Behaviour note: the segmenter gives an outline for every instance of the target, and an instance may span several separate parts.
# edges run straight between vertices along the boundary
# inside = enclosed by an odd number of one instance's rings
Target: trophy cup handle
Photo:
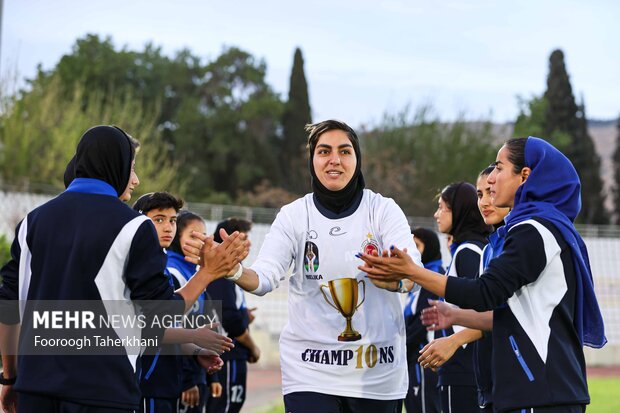
[[[363,280],[359,280],[358,282],[358,286],[360,282],[361,283],[363,288],[363,296],[364,296],[361,301],[356,307],[357,310],[363,303],[365,299],[365,281]]]
[[[338,311],[339,311],[337,307],[329,301],[329,300],[323,289],[324,288],[330,288],[326,285],[322,284],[320,287],[320,290],[323,295],[325,300],[327,303]]]

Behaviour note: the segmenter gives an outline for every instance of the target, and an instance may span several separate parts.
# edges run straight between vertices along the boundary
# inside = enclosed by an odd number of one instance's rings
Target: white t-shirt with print
[[[293,272],[289,281],[289,319],[280,336],[281,364],[284,394],[306,391],[353,397],[386,400],[405,398],[408,387],[405,328],[400,294],[375,287],[363,272],[357,269],[363,262],[354,255],[359,252],[381,251],[393,245],[406,250],[419,266],[420,256],[414,242],[405,215],[393,200],[365,189],[360,205],[352,215],[338,219],[327,219],[315,206],[312,193],[282,208],[265,239],[256,261],[251,267],[271,290],[276,289],[293,263]],[[328,302],[334,303],[327,282],[341,278],[354,278],[358,288],[357,309],[351,319],[352,328],[361,334],[361,339],[354,341],[338,341],[346,325],[345,317]]]

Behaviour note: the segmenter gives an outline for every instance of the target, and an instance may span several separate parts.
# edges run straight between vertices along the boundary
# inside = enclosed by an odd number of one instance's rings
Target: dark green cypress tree
[[[547,89],[544,96],[547,103],[546,107],[545,122],[545,136],[546,138],[554,134],[567,134],[569,138],[557,143],[555,139],[549,141],[555,145],[572,160],[575,154],[574,141],[577,134],[578,126],[577,113],[578,109],[575,100],[569,78],[564,61],[564,55],[562,51],[558,49],[553,51],[549,59],[549,73],[547,79]]]
[[[613,156],[612,160],[613,164],[613,172],[614,184],[613,195],[614,207],[615,223],[620,226],[620,116],[617,122],[617,128],[616,147]]]
[[[600,157],[596,151],[593,140],[588,131],[585,105],[582,98],[581,103],[578,107],[578,126],[576,142],[577,150],[581,150],[584,155],[584,162],[586,162],[580,172],[580,176],[582,183],[582,209],[579,221],[591,224],[602,225],[609,224],[609,213],[605,207],[605,193],[602,179],[600,175],[601,163]]]
[[[280,153],[280,165],[282,169],[283,187],[289,191],[297,193],[307,193],[310,189],[310,177],[307,166],[306,146],[307,140],[307,135],[304,129],[305,125],[312,122],[307,83],[303,68],[304,62],[301,49],[296,47],[290,81],[288,100],[282,119],[283,133],[283,138]]]
[[[545,119],[545,130],[546,136],[568,136],[566,140],[562,139],[562,144],[554,143],[572,162],[580,176],[582,187],[582,209],[577,221],[588,224],[608,224],[608,215],[604,205],[603,183],[600,174],[600,158],[596,152],[593,141],[587,130],[587,121],[583,104],[579,107],[575,100],[569,78],[564,61],[564,53],[560,50],[554,50],[550,56],[549,65],[549,71],[545,96],[547,107]]]

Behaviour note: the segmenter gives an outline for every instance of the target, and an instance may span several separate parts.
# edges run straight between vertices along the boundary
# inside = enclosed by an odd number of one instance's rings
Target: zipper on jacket
[[[508,337],[513,351],[522,368],[527,376],[530,382],[534,381],[534,377],[531,371],[527,365],[521,353],[513,336],[512,335]]]

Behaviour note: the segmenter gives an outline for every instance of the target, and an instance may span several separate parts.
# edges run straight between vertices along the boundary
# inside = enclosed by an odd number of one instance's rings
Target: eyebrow
[[[176,219],[177,218],[176,214],[175,216],[169,216],[162,214],[157,214],[152,217],[154,218],[164,218],[168,219],[168,218],[172,219],[172,218]]]
[[[342,148],[351,147],[351,148],[353,147],[352,144],[348,143],[344,144],[342,144],[338,146],[338,148]],[[331,145],[323,144],[319,144],[318,143],[317,148],[320,147],[327,148],[331,149],[332,147]]]

